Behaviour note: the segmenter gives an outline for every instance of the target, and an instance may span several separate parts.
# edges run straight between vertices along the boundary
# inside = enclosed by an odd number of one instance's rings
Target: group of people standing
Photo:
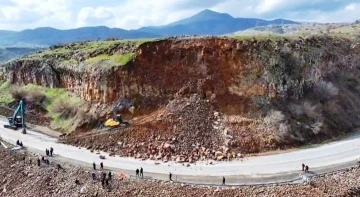
[[[51,147],[49,148],[51,149],[46,149],[45,153],[46,151],[46,156],[51,156],[52,158],[54,149]]]
[[[136,176],[140,176],[139,177],[141,176],[143,179],[143,169],[141,166],[140,170],[138,169],[136,169]]]
[[[17,145],[21,147],[23,147],[23,145],[22,141],[17,140],[16,142],[16,146]]]
[[[110,170],[107,174],[105,171],[102,171],[101,174],[101,183],[103,187],[103,188],[108,187],[109,187],[109,183],[112,179],[112,174]],[[96,178],[96,164],[97,163],[93,162],[93,171],[92,174],[91,172],[92,178],[95,182]],[[104,168],[103,162],[101,162],[100,165],[100,169],[103,170]]]
[[[309,167],[303,163],[302,166],[302,171],[306,173],[309,173]]]

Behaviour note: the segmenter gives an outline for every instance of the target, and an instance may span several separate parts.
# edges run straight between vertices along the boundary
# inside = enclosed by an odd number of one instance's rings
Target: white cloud
[[[77,26],[92,25],[98,25],[101,23],[108,26],[113,27],[128,28],[126,29],[138,28],[142,26],[158,25],[162,25],[184,18],[201,10],[207,8],[206,6],[210,6],[218,3],[220,0],[196,1],[196,3],[191,0],[180,0],[175,2],[168,0],[154,0],[150,1],[140,0],[126,0],[125,2],[117,6],[109,7],[99,6],[101,7],[87,7],[81,9],[77,17]],[[105,14],[113,17],[102,17],[102,14]]]
[[[59,23],[65,26],[67,24],[71,21],[71,11],[69,5],[71,0],[9,0],[5,6],[0,6],[0,30],[4,26],[10,29],[14,30],[18,30],[26,28],[33,28],[41,26],[52,26],[56,23]]]
[[[360,7],[360,3],[356,3],[358,4],[353,4],[349,7],[350,6],[347,6],[334,12],[316,12],[310,13],[306,16],[307,20],[308,21],[327,22],[325,23],[336,22],[353,22],[356,20],[360,19],[360,12],[359,14]]]
[[[280,5],[285,3],[284,2],[287,0],[262,0],[258,6],[257,7],[257,11],[258,13],[262,13],[272,11]]]
[[[356,6],[356,4],[351,4],[347,6],[344,8],[347,10],[354,10]]]
[[[112,19],[114,15],[113,14],[112,10],[110,8],[102,7],[94,8],[90,7],[86,7],[81,9],[77,16],[77,26],[96,25],[103,23],[110,19]]]
[[[34,28],[42,26],[49,26],[62,29],[73,28],[83,26],[95,26],[102,25],[127,29],[135,29],[142,26],[159,25],[167,24],[192,15],[204,9],[208,8],[220,12],[228,13],[235,17],[248,17],[268,19],[283,18],[300,21],[335,22],[351,22],[360,18],[359,5],[358,0],[139,0],[108,0],[104,1],[94,0],[0,0],[0,29],[4,29],[19,30],[27,28]]]

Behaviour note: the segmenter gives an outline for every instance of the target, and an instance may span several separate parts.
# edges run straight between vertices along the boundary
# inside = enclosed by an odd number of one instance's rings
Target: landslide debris
[[[230,188],[226,189],[190,186],[160,181],[146,181],[131,179],[120,180],[116,174],[110,182],[109,188],[103,188],[99,179],[92,181],[90,173],[93,172],[86,168],[78,167],[64,163],[60,163],[63,169],[57,170],[57,162],[51,161],[48,167],[43,162],[39,168],[36,163],[37,156],[31,154],[23,153],[9,152],[0,147],[0,175],[2,178],[0,184],[0,196],[24,197],[41,196],[46,197],[51,196],[55,197],[74,196],[96,196],[100,197],[113,196],[186,196],[245,196],[243,197],[252,196],[256,197],[267,196],[310,196],[314,197],[339,196],[358,196],[360,181],[359,176],[360,170],[357,168],[313,179],[308,183],[302,184],[259,187],[244,187]],[[97,170],[96,174],[98,178],[101,172]],[[74,183],[78,180],[79,184]]]
[[[78,124],[64,120],[65,124],[77,129],[65,142],[91,149],[105,150],[114,154],[167,161],[189,162],[207,159],[228,160],[250,153],[256,153],[279,149],[285,149],[332,139],[353,131],[360,127],[360,90],[359,85],[360,71],[359,66],[360,48],[356,40],[321,35],[309,37],[236,39],[212,37],[192,38],[172,38],[139,44],[120,41],[78,43],[57,47],[42,53],[43,59],[33,56],[6,64],[2,78],[19,85],[33,83],[44,86],[65,88],[85,101],[88,107],[72,117]],[[105,113],[111,113],[111,108],[119,98],[127,98],[134,101],[136,113],[130,126],[111,133],[92,132],[91,130],[107,120]],[[116,54],[121,56],[132,53],[132,59],[124,64],[118,64],[107,67],[109,62],[118,60],[112,56]],[[76,60],[78,51],[87,54],[84,59]],[[64,53],[68,55],[57,59],[56,55]],[[113,42],[122,42],[115,46]],[[95,68],[93,62],[97,62]]]
[[[78,146],[86,147],[90,149],[109,151],[112,153],[143,159],[183,162],[193,162],[199,160],[214,159],[218,160],[229,159],[237,157],[237,153],[231,153],[227,147],[226,138],[223,131],[224,127],[220,114],[210,102],[209,100],[203,100],[197,93],[188,97],[178,97],[171,101],[161,110],[152,115],[152,117],[146,116],[142,116],[133,121],[133,126],[116,133],[96,134],[96,136],[85,134],[81,137],[76,136],[65,139],[66,142]]]

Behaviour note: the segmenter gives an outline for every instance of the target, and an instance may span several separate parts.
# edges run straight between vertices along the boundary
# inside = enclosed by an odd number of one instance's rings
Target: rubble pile
[[[224,127],[220,115],[210,103],[206,100],[201,99],[197,93],[188,97],[174,98],[157,117],[155,122],[145,124],[138,130],[133,129],[133,132],[139,132],[139,130],[145,129],[145,132],[151,133],[150,128],[156,128],[157,132],[153,132],[148,138],[136,136],[124,139],[122,146],[128,150],[124,153],[128,156],[133,156],[137,158],[167,161],[175,161],[179,163],[187,162],[192,163],[199,160],[204,160],[213,159],[220,160],[233,158],[237,156],[236,152],[231,154],[226,146],[224,132],[223,134]]]
[[[215,111],[214,107],[210,104],[208,100],[201,100],[199,95],[194,95],[189,98],[184,98],[176,99],[170,102],[167,107],[167,111],[161,119],[168,121],[172,125],[174,125],[171,132],[175,136],[169,145],[174,145],[174,152],[180,152],[183,156],[190,155],[189,160],[217,159],[216,158],[216,152],[222,152],[217,155],[219,158],[228,151],[224,143],[224,136],[222,131],[224,128],[221,123],[221,119],[219,113]]]
[[[134,121],[133,126],[114,133],[107,133],[95,135],[85,135],[81,137],[71,138],[66,139],[66,143],[84,147],[95,151],[100,150],[110,152],[112,156],[115,154],[143,159],[148,159],[162,161],[175,161],[179,163],[187,162],[192,163],[199,160],[207,160],[211,159],[218,160],[228,160],[243,156],[239,153],[231,152],[228,147],[229,139],[227,139],[225,133],[226,129],[220,113],[216,111],[214,106],[207,100],[201,99],[198,93],[187,97],[176,98],[169,102],[164,109],[154,115],[155,117],[146,118],[146,120],[140,119]]]
[[[56,197],[71,196],[90,196],[95,197],[118,196],[220,196],[254,196],[258,197],[267,196],[310,196],[315,197],[322,196],[358,196],[360,181],[359,177],[360,169],[356,168],[342,172],[313,179],[307,183],[291,185],[274,185],[263,187],[231,187],[227,188],[215,187],[201,187],[153,180],[149,181],[129,179],[122,180],[115,174],[107,187],[103,188],[100,179],[100,175],[101,171],[97,171],[96,175],[97,179],[94,182],[91,177],[91,170],[64,163],[60,163],[63,169],[57,170],[57,162],[51,162],[49,166],[42,164],[39,168],[36,164],[37,157],[26,153],[9,153],[0,147],[0,175],[2,178],[0,184],[0,196],[26,197],[39,196],[47,197],[50,196]]]

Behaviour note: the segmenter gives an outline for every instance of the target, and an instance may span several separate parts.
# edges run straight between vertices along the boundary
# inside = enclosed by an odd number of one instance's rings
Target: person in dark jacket
[[[103,169],[103,162],[101,162],[100,165],[100,169]]]
[[[112,178],[112,175],[110,171],[109,170],[108,175],[109,180],[113,179]]]
[[[105,179],[101,179],[101,182],[103,189],[105,185]]]
[[[305,171],[305,164],[303,162],[302,167],[302,171]]]
[[[51,146],[50,151],[50,155],[52,158],[53,154],[53,148]]]
[[[172,173],[170,171],[169,176],[169,180],[172,181]]]
[[[139,176],[139,169],[136,169],[136,176]]]
[[[141,166],[140,171],[140,175],[143,179],[143,168]]]
[[[93,169],[96,170],[96,165],[94,161],[93,164]]]
[[[225,177],[223,177],[222,185],[225,185]]]
[[[37,160],[37,165],[40,166],[40,163],[41,161],[39,157]]]
[[[96,180],[96,173],[94,171],[90,174],[92,175],[92,179],[95,180]]]
[[[309,173],[309,168],[306,164],[305,169],[305,173]]]
[[[106,177],[105,182],[106,187],[110,186],[109,185],[109,179],[107,178]]]

